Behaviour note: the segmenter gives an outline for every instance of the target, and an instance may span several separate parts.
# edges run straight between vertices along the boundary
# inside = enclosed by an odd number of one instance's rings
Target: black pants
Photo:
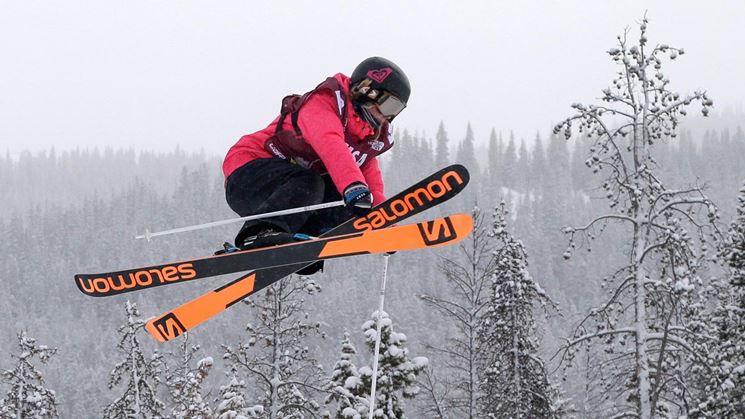
[[[266,158],[252,161],[239,168],[228,177],[226,184],[226,199],[229,206],[241,217],[251,215],[341,200],[341,196],[328,175],[321,176],[307,169],[278,158]],[[267,228],[277,229],[291,233],[303,233],[316,236],[352,217],[352,213],[344,207],[335,207],[316,211],[280,216],[259,220],[252,220],[245,223],[235,239],[236,245],[240,245],[246,237],[253,235]]]

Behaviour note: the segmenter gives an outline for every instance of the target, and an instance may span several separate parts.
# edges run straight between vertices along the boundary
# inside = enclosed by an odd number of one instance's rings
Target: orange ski
[[[324,247],[317,255],[316,259],[328,259],[350,255],[380,253],[435,247],[458,242],[467,236],[473,228],[471,215],[457,214],[425,222],[342,236],[336,236],[326,241]],[[258,271],[251,273],[232,282],[221,288],[203,295],[147,322],[146,329],[157,340],[163,342],[173,339],[215,315],[231,305],[272,283],[256,284]],[[281,252],[280,246],[273,248]],[[282,278],[277,276],[272,282]]]

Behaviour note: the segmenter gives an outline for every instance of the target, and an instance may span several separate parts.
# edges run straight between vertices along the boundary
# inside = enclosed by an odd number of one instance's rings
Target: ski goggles
[[[381,95],[375,102],[381,114],[382,114],[388,119],[392,119],[400,113],[407,105],[397,97],[388,92],[384,91]]]
[[[406,104],[390,92],[382,90],[372,89],[364,95],[375,104],[381,114],[387,119],[391,120],[401,112],[406,106]]]

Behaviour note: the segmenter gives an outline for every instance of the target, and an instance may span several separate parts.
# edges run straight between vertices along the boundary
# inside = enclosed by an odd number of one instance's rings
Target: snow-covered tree
[[[41,372],[35,364],[36,358],[41,364],[46,364],[52,356],[57,353],[57,349],[37,344],[35,339],[29,336],[25,330],[17,334],[19,354],[11,356],[18,359],[15,367],[11,370],[2,370],[3,381],[9,386],[8,392],[0,402],[0,417],[4,419],[37,419],[58,417],[58,403],[55,391],[46,388]]]
[[[478,369],[478,360],[480,349],[477,337],[481,319],[488,300],[490,281],[496,262],[494,252],[494,243],[488,219],[477,207],[473,212],[474,226],[472,233],[459,244],[459,257],[444,257],[440,269],[449,287],[442,295],[422,294],[420,298],[442,315],[454,327],[454,331],[445,339],[436,344],[429,344],[430,348],[442,356],[443,369],[430,372],[431,379],[440,382],[440,387],[449,387],[453,388],[441,402],[442,410],[455,417],[468,418],[479,417],[477,405],[478,384],[481,380]],[[441,391],[436,387],[427,392],[427,396],[433,396]]]
[[[446,166],[450,164],[449,147],[449,139],[443,123],[441,120],[436,135],[435,158],[435,164],[437,168],[441,168]]]
[[[361,411],[367,408],[369,401],[363,397],[358,395],[358,390],[362,384],[359,372],[358,372],[353,359],[356,353],[356,349],[351,342],[349,333],[345,332],[341,347],[341,352],[338,360],[335,364],[327,387],[330,393],[325,400],[325,404],[335,404],[335,415],[330,412],[324,416],[339,419],[352,418]]]
[[[501,184],[509,188],[514,188],[517,180],[516,168],[517,164],[517,147],[514,132],[510,132],[509,138],[501,160],[502,164],[500,168],[500,178],[499,180]]]
[[[171,397],[170,412],[169,416],[175,419],[206,419],[212,417],[212,411],[206,399],[202,388],[205,380],[214,363],[212,357],[205,357],[193,364],[196,355],[200,350],[199,345],[188,345],[189,334],[185,333],[182,338],[177,352],[169,354],[173,365],[166,364],[166,384]]]
[[[738,200],[737,216],[731,224],[720,254],[721,258],[729,273],[728,280],[718,291],[718,304],[708,319],[716,335],[716,340],[713,344],[707,360],[713,371],[703,368],[699,372],[702,384],[697,404],[693,410],[693,417],[722,418],[736,417],[745,413],[745,184],[743,184]]]
[[[490,134],[487,152],[487,157],[486,174],[488,181],[486,186],[491,190],[495,190],[499,181],[498,176],[499,172],[498,171],[501,166],[501,157],[503,144],[499,139],[495,128],[492,128]]]
[[[498,241],[498,247],[494,249],[495,262],[491,267],[491,285],[488,300],[479,321],[478,339],[481,373],[479,405],[479,417],[498,418],[552,418],[560,416],[557,390],[550,384],[544,363],[538,354],[539,345],[535,337],[536,326],[532,310],[537,303],[545,307],[553,304],[539,284],[534,281],[528,270],[527,254],[522,243],[514,238],[507,230],[505,202],[501,202],[495,213],[492,234]]]
[[[309,314],[304,308],[303,293],[313,294],[320,291],[320,286],[313,280],[308,277],[288,277],[267,288],[263,295],[244,301],[252,308],[256,323],[249,323],[247,327],[248,339],[235,346],[223,346],[225,353],[223,357],[237,371],[245,371],[253,383],[252,388],[258,389],[257,402],[264,407],[263,417],[272,419],[279,418],[300,418],[317,414],[320,406],[316,400],[317,394],[323,391],[324,375],[322,368],[310,350],[308,339],[312,334],[322,334],[319,323],[308,322]]]
[[[530,190],[535,191],[539,190],[545,179],[548,175],[548,169],[544,147],[542,138],[541,138],[540,133],[536,133],[530,159],[530,166],[525,174],[517,174],[527,178]]]
[[[605,394],[608,416],[648,418],[686,415],[690,408],[691,397],[686,372],[689,366],[704,363],[701,341],[706,335],[701,319],[703,280],[701,274],[707,259],[707,241],[716,229],[717,210],[698,185],[683,187],[666,187],[661,177],[654,151],[657,144],[675,137],[680,116],[686,114],[688,105],[699,101],[705,116],[713,103],[704,92],[682,95],[669,90],[670,81],[662,71],[663,59],[677,59],[684,51],[664,44],[650,45],[647,35],[647,17],[641,21],[638,42],[632,45],[628,39],[628,31],[618,37],[618,46],[607,51],[611,58],[620,68],[610,87],[603,90],[602,105],[573,104],[576,113],[555,127],[555,134],[562,131],[570,139],[575,123],[591,144],[586,165],[594,172],[604,175],[600,185],[608,200],[611,211],[595,218],[585,226],[565,228],[571,243],[564,257],[569,258],[582,238],[586,246],[607,228],[612,228],[615,242],[627,261],[602,281],[610,292],[606,302],[591,310],[562,347],[562,354],[570,366],[580,348],[594,351],[600,375],[597,391]]]
[[[230,375],[229,383],[220,387],[220,394],[217,400],[217,407],[215,411],[215,419],[244,419],[264,417],[264,407],[261,405],[248,406],[245,397],[246,386],[245,381],[238,379],[234,370]]]
[[[117,348],[124,357],[122,361],[116,364],[110,375],[108,386],[112,390],[124,383],[124,393],[105,407],[103,417],[107,419],[136,418],[161,418],[166,405],[158,399],[157,388],[162,381],[163,363],[162,355],[157,350],[148,358],[144,352],[137,335],[144,330],[145,321],[141,319],[136,304],[128,301],[125,304],[126,318],[126,323],[119,328],[120,339]]]
[[[480,173],[478,167],[478,163],[476,159],[475,142],[475,138],[473,130],[470,123],[467,124],[466,134],[459,147],[456,156],[456,161],[461,164],[467,167],[471,173],[476,174]]]
[[[405,334],[394,331],[392,322],[387,313],[377,311],[372,314],[372,319],[365,322],[362,327],[368,348],[374,352],[377,338],[377,322],[381,322],[381,335],[377,373],[374,418],[383,419],[402,419],[406,418],[403,399],[416,397],[420,390],[417,384],[417,377],[428,364],[428,359],[424,357],[410,358],[409,351],[406,347],[407,338]],[[369,399],[371,389],[373,368],[366,366],[358,369],[362,382],[352,393],[361,398]],[[369,413],[369,407],[366,403],[363,410],[357,410],[365,418]],[[347,413],[352,414],[354,409],[347,409]]]

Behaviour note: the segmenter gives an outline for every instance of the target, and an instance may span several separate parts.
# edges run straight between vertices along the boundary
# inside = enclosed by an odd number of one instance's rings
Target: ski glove
[[[344,190],[344,201],[348,209],[357,216],[362,216],[367,214],[370,210],[372,208],[373,198],[372,194],[366,185],[359,183],[353,183]]]

